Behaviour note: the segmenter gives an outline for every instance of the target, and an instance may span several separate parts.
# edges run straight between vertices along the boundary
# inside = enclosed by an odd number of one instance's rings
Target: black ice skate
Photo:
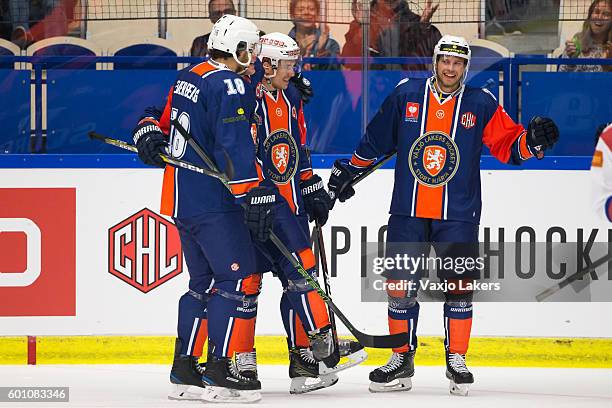
[[[314,358],[311,351],[307,348],[303,347],[289,347],[289,375],[292,380],[290,387],[290,394],[301,394],[329,387],[337,383],[338,377],[332,373],[319,375],[319,363]]]
[[[247,403],[256,402],[261,399],[261,395],[259,391],[261,388],[261,383],[255,379],[248,378],[240,374],[232,359],[228,358],[219,358],[209,355],[205,370],[202,379],[207,388],[202,395],[202,399],[209,402],[230,403]]]
[[[415,351],[409,351],[411,352],[397,353],[394,352],[388,362],[383,366],[376,369],[370,373],[369,378],[371,382],[369,388],[370,392],[380,392],[407,391],[411,390],[412,386],[411,378],[414,374],[414,359]]]
[[[367,353],[359,342],[345,339],[338,338],[338,349],[341,360],[336,366],[329,368],[322,362],[319,363],[319,374],[329,374],[338,372],[360,364],[367,359]]]
[[[466,365],[465,355],[457,353],[449,353],[447,350],[446,355],[446,363],[447,365],[446,376],[450,381],[449,390],[450,388],[450,393],[454,395],[467,396],[469,389],[469,387],[474,381],[473,375],[469,371]]]
[[[176,400],[201,400],[201,395],[204,390],[204,385],[202,381],[202,377],[204,370],[204,366],[199,364],[197,357],[180,354],[181,346],[181,340],[177,337],[175,344],[174,358],[170,376],[170,382],[175,386],[168,396],[169,399]]]
[[[243,376],[253,380],[258,380],[257,366],[256,349],[250,352],[236,353],[235,363],[239,373]]]

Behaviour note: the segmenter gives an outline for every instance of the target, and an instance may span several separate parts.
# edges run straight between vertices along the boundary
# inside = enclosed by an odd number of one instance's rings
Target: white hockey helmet
[[[252,63],[250,54],[258,52],[259,46],[260,32],[255,24],[245,18],[233,15],[224,15],[214,24],[207,43],[209,50],[217,50],[231,54],[239,65],[246,68]],[[249,54],[249,61],[245,63],[240,61],[237,57],[238,51],[247,50]]]
[[[464,83],[467,76],[471,58],[471,50],[469,44],[464,37],[445,35],[438,41],[434,49],[433,60],[433,72],[436,76],[436,67],[438,59],[438,56],[442,55],[453,56],[465,59],[466,61],[466,66],[462,80],[462,84]]]
[[[269,60],[274,70],[278,68],[279,61],[283,60],[298,61],[301,56],[300,49],[296,41],[287,35],[276,32],[262,36],[260,40],[261,46],[259,52],[259,58],[263,63],[264,59]]]

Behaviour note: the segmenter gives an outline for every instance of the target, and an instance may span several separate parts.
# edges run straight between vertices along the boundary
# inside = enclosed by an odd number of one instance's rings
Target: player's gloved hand
[[[301,98],[304,104],[307,104],[314,95],[314,92],[310,81],[300,72],[295,74],[290,80],[297,88],[300,92]]]
[[[544,156],[544,151],[553,147],[553,145],[559,140],[559,131],[555,123],[549,118],[535,116],[530,120],[527,130],[527,136],[526,143],[531,153],[538,159],[542,159]]]
[[[280,199],[277,188],[274,186],[262,184],[259,186],[251,189],[247,194],[245,200],[245,221],[256,240],[264,242],[268,239],[273,226],[274,208]]]
[[[356,172],[353,166],[351,166],[348,159],[340,159],[335,161],[334,165],[332,168],[330,178],[328,182],[329,195],[332,202],[329,209],[333,208],[336,199],[340,200],[340,202],[344,202],[353,196],[355,192],[353,188],[350,184],[354,178]]]
[[[161,154],[167,155],[168,142],[166,137],[163,133],[160,128],[155,122],[145,120],[140,122],[133,132],[133,139],[138,151],[138,156],[145,164],[161,168],[165,167],[165,164],[160,155]]]
[[[322,179],[318,175],[314,175],[306,180],[300,182],[300,187],[306,212],[310,221],[315,221],[322,226],[327,222],[331,200],[324,187]]]

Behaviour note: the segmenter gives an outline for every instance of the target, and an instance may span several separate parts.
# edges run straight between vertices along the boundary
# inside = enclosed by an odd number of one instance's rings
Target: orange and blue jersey
[[[286,90],[269,91],[260,83],[256,89],[257,103],[256,112],[258,145],[257,160],[261,166],[263,177],[272,180],[288,203],[292,211],[297,215],[305,214],[299,185],[300,181],[310,178],[313,173],[309,155],[305,148],[307,133],[303,110],[303,106],[299,92],[291,83]]]
[[[397,152],[394,188],[390,214],[430,219],[462,221],[479,224],[481,211],[480,158],[483,146],[488,146],[492,155],[504,163],[518,164],[532,156],[527,147],[525,130],[520,124],[516,124],[488,91],[466,86],[446,97],[437,91],[434,77],[426,80],[402,80],[387,98],[369,125],[351,159],[352,166],[364,169],[381,156]]]
[[[180,134],[170,123],[176,119],[192,136],[195,141],[209,154],[221,171],[226,171],[226,156],[232,161],[234,173],[230,182],[231,194],[219,180],[186,170],[166,165],[162,192],[161,213],[175,217],[190,217],[200,213],[238,211],[239,207],[236,200],[242,198],[250,189],[259,184],[260,176],[255,158],[256,147],[252,136],[255,99],[251,86],[241,77],[221,64],[210,60],[182,70],[170,92],[166,106],[158,123],[164,133],[169,133],[170,155],[206,168],[205,164]]]

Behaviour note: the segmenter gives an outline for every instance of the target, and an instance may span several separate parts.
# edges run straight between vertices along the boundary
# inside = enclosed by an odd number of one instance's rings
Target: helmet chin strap
[[[243,68],[243,69],[238,72],[237,73],[237,74],[242,75],[247,71],[252,61],[252,57],[250,53],[248,53],[248,62],[244,63],[239,60],[236,54],[235,50],[232,54],[232,56],[234,60],[239,66]]]

